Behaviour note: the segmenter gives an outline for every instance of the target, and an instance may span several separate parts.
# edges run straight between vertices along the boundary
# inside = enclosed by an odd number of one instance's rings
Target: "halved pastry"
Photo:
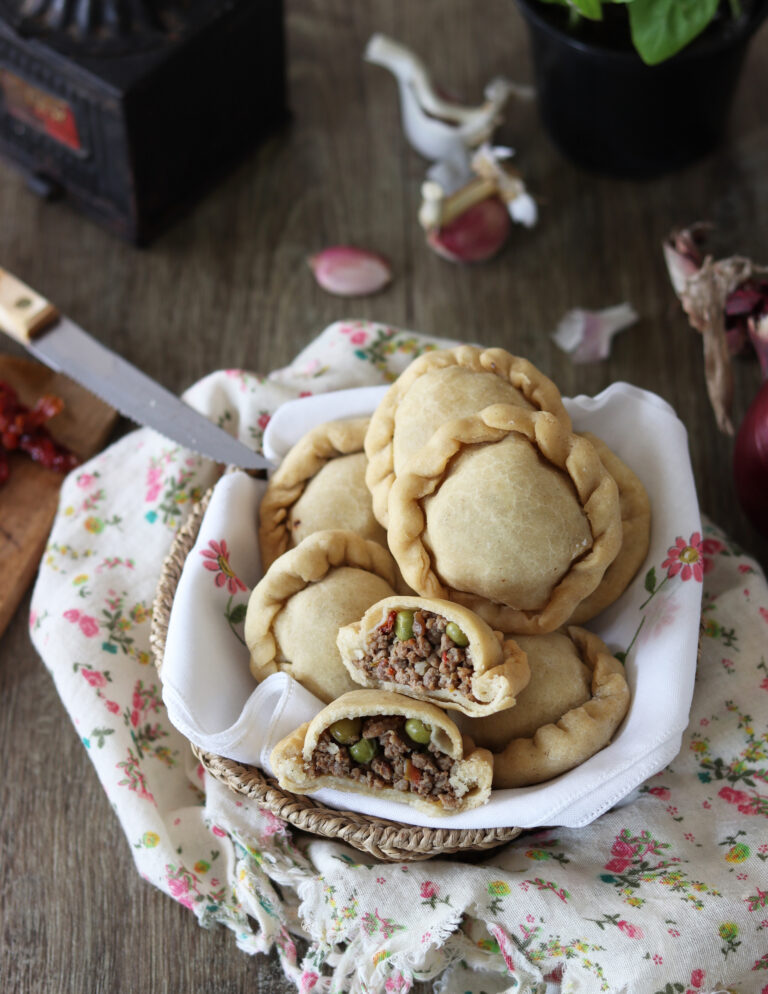
[[[453,599],[477,612],[493,627],[512,634],[539,634],[557,629],[597,586],[620,548],[622,533],[617,486],[588,440],[571,432],[552,414],[509,405],[494,405],[475,415],[450,422],[437,430],[397,477],[390,492],[388,542],[405,580],[420,596]]]
[[[259,538],[263,565],[265,569],[285,551],[296,546],[308,535],[320,530],[341,529],[352,531],[364,538],[386,545],[386,533],[373,515],[371,497],[365,482],[367,460],[363,450],[363,442],[369,422],[367,417],[323,423],[311,430],[292,448],[271,478],[260,506]]]
[[[386,598],[368,609],[361,620],[340,628],[337,641],[342,660],[354,681],[365,686],[395,691],[473,716],[488,715],[513,706],[517,695],[527,683],[530,675],[525,654],[514,639],[502,640],[501,633],[495,633],[476,613],[451,601],[403,596]]]
[[[475,748],[470,739],[464,739],[453,721],[437,707],[427,702],[378,690],[357,690],[344,695],[279,743],[271,753],[270,762],[282,788],[297,793],[309,793],[327,787],[373,795],[389,801],[407,803],[432,816],[450,815],[480,806],[489,800],[492,777],[492,756],[487,750]]]
[[[483,349],[475,346],[464,345],[448,350],[427,352],[411,363],[390,388],[374,412],[365,440],[365,450],[369,461],[365,479],[372,494],[374,515],[384,526],[388,525],[388,499],[392,483],[412,455],[426,443],[437,428],[447,421],[473,414],[494,403],[514,404],[530,410],[549,410],[569,429],[571,423],[556,385],[527,360],[513,355],[500,348]]]
[[[371,604],[393,594],[396,575],[395,564],[386,549],[351,532],[328,530],[314,533],[275,561],[251,593],[245,621],[245,641],[251,653],[251,671],[258,681],[277,671],[287,672],[325,703],[356,687],[341,660],[336,644],[338,629],[360,617]]]
[[[592,669],[584,662],[580,648],[566,632],[560,631],[534,636],[516,636],[515,640],[526,653],[531,679],[518,695],[515,707],[487,717],[457,718],[458,726],[473,738],[476,743],[496,753],[500,752],[514,739],[532,736],[541,726],[556,722],[567,712],[584,704],[591,696]]]
[[[515,738],[501,751],[494,755],[494,788],[520,787],[546,781],[579,765],[607,745],[629,708],[630,694],[622,666],[599,637],[581,628],[569,627],[567,632],[580,652],[582,660],[592,670],[591,697],[584,704],[566,712],[556,722],[542,725],[529,737]]]
[[[617,483],[622,527],[622,541],[620,549],[595,591],[582,601],[568,620],[572,624],[581,625],[595,616],[620,597],[634,577],[647,555],[650,539],[651,515],[650,500],[644,486],[637,476],[603,440],[591,433],[585,431],[582,436],[587,438],[595,448],[604,466]]]

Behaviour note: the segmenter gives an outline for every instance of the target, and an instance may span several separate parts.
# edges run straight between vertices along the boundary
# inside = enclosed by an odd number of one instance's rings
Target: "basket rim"
[[[209,773],[230,789],[254,800],[262,807],[299,829],[308,833],[345,842],[378,858],[394,861],[422,860],[463,851],[479,851],[499,846],[517,837],[524,830],[515,826],[485,829],[432,828],[386,820],[373,816],[328,807],[305,795],[292,794],[280,787],[277,781],[256,767],[213,754],[191,743],[191,750]],[[212,486],[192,507],[186,520],[177,532],[163,563],[154,599],[149,640],[155,666],[162,683],[162,667],[172,604],[185,561],[195,542],[214,489]]]

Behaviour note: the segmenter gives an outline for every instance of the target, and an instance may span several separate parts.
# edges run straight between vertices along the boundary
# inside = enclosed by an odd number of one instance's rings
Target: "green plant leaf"
[[[717,11],[719,0],[633,0],[628,9],[632,39],[636,49],[646,64],[655,65],[671,57],[687,45],[708,26]]]
[[[569,0],[570,5],[577,9],[584,17],[593,20],[602,20],[602,0]]]

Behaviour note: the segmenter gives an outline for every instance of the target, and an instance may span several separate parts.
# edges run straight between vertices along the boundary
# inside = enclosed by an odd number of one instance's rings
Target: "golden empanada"
[[[427,702],[378,690],[358,690],[344,695],[325,708],[312,720],[281,741],[270,754],[271,765],[282,788],[297,793],[309,793],[327,787],[373,795],[392,802],[407,803],[432,816],[450,815],[472,809],[487,802],[490,795],[492,772],[492,756],[487,750],[474,748],[470,740],[464,739],[453,721],[437,707]]]
[[[591,696],[592,671],[583,660],[577,644],[563,631],[533,636],[516,636],[515,640],[526,654],[531,678],[526,687],[519,692],[515,706],[497,714],[469,719],[456,719],[459,726],[478,744],[496,753],[501,752],[513,739],[531,737],[541,726],[556,722],[567,712],[585,703]]]
[[[513,639],[502,640],[501,633],[495,633],[478,615],[458,603],[442,600],[399,596],[387,598],[369,608],[360,621],[340,629],[337,644],[343,661],[353,680],[364,686],[401,693],[470,715],[487,715],[513,706],[517,695],[527,683],[530,676],[525,654]]]
[[[622,535],[617,486],[589,441],[569,431],[553,414],[507,405],[494,405],[475,415],[450,422],[437,430],[397,477],[390,492],[388,541],[405,581],[421,596],[456,600],[480,614],[492,627],[514,634],[539,634],[557,629],[597,586],[619,550]]]
[[[584,704],[565,713],[556,722],[539,727],[532,736],[514,739],[500,752],[494,755],[494,788],[520,787],[546,781],[579,765],[607,745],[628,710],[630,695],[623,667],[599,637],[581,628],[569,627],[568,633],[580,652],[583,660],[592,671],[591,696]]]
[[[451,349],[425,353],[409,365],[390,388],[374,412],[365,440],[365,449],[368,460],[366,481],[372,494],[374,514],[383,525],[388,525],[388,499],[393,481],[415,451],[427,442],[435,430],[447,421],[473,414],[495,403],[515,404],[527,409],[551,411],[568,429],[571,423],[556,385],[528,361],[498,348],[484,349],[474,346],[464,345]]]
[[[266,570],[281,554],[297,545],[310,534],[319,530],[344,529],[386,546],[385,532],[373,515],[371,496],[365,483],[367,460],[363,450],[363,442],[369,421],[367,417],[323,423],[309,431],[290,451],[271,478],[260,506],[259,538],[263,565]]]
[[[324,702],[328,702],[356,687],[341,660],[336,644],[338,629],[360,617],[371,604],[395,593],[396,566],[385,548],[350,532],[331,530],[315,533],[277,559],[254,589],[249,600],[245,623],[245,639],[251,654],[251,670],[258,681],[277,671],[285,671]]]
[[[647,555],[650,539],[651,516],[650,499],[640,479],[609,447],[604,441],[591,433],[586,432],[582,435],[589,440],[595,448],[603,464],[617,483],[622,527],[622,541],[620,549],[595,591],[581,602],[568,620],[571,624],[580,625],[588,621],[618,599],[632,580]]]

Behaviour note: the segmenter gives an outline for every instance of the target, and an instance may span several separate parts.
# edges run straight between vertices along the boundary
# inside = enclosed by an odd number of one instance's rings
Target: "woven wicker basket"
[[[498,846],[518,836],[522,830],[516,827],[488,829],[435,829],[402,824],[356,813],[328,808],[303,795],[296,795],[282,790],[276,780],[265,775],[257,768],[214,755],[192,746],[193,751],[205,768],[215,777],[231,789],[248,797],[298,829],[314,834],[343,841],[380,859],[394,861],[420,860],[461,852],[481,851]],[[185,560],[195,541],[211,491],[192,509],[190,517],[178,533],[164,564],[155,598],[150,639],[156,665],[161,674],[171,607]]]

